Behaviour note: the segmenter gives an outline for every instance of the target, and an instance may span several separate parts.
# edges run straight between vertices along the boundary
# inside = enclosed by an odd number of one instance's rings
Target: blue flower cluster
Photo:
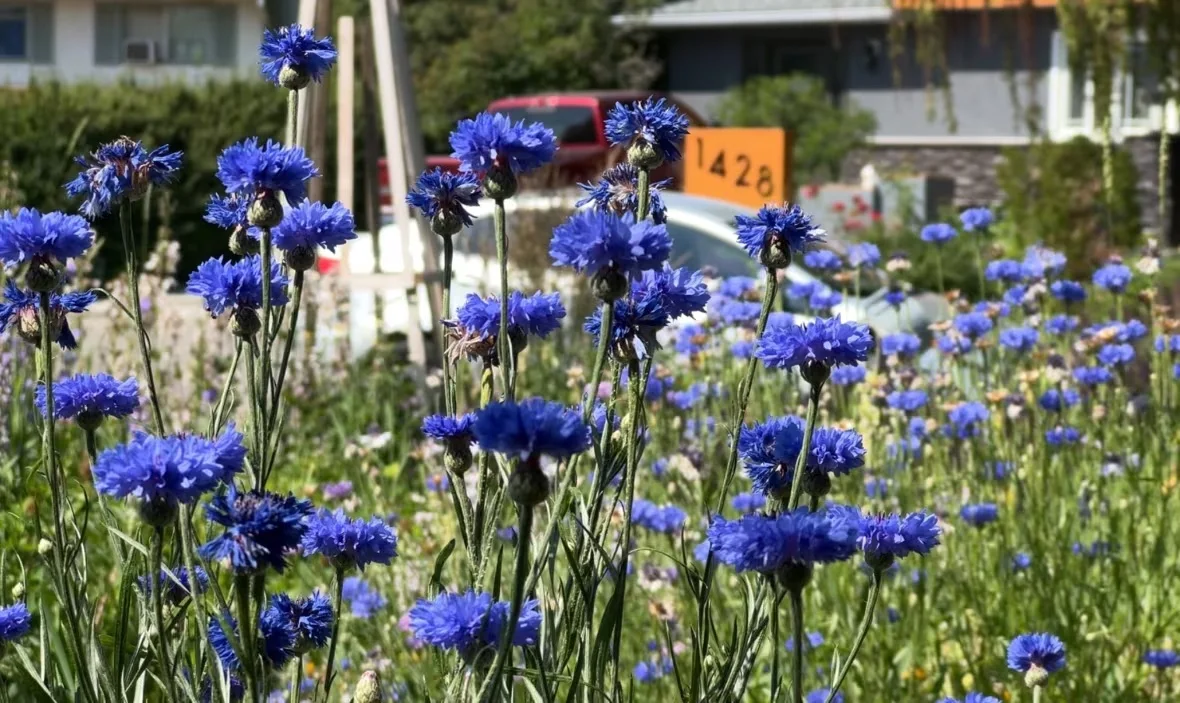
[[[813,223],[812,218],[797,205],[778,207],[766,205],[754,217],[739,215],[735,217],[738,241],[753,258],[764,258],[764,250],[772,247],[791,252],[804,253],[811,244],[823,241],[826,235],[825,231]]]
[[[0,334],[13,326],[21,338],[32,344],[39,344],[41,333],[41,316],[39,294],[21,289],[10,279],[5,283],[4,302],[0,302]],[[97,300],[97,295],[90,291],[51,294],[49,315],[50,327],[50,339],[66,350],[76,348],[77,342],[66,319],[66,313],[83,313]]]
[[[180,503],[190,504],[202,495],[229,481],[242,469],[246,455],[242,435],[231,425],[221,436],[212,440],[192,435],[181,435],[162,437],[140,434],[128,442],[103,451],[98,457],[93,470],[95,486],[100,492],[119,498],[132,497],[145,502]]]
[[[650,98],[627,105],[618,102],[608,113],[605,123],[605,134],[611,145],[624,145],[630,147],[637,143],[652,147],[661,161],[676,161],[681,158],[680,145],[688,131],[689,121],[678,109],[664,98]]]
[[[63,263],[85,253],[93,244],[93,234],[87,221],[79,216],[53,212],[42,214],[37,210],[29,208],[20,208],[16,213],[8,212],[0,213],[0,262],[9,267],[15,267],[27,262],[45,260]]]
[[[509,294],[508,307],[508,327],[510,335],[518,337],[532,336],[543,338],[561,327],[566,311],[558,293],[546,294],[539,291],[527,297],[517,290]],[[464,303],[457,311],[458,322],[467,333],[484,339],[497,337],[500,331],[501,315],[501,302],[497,296],[482,297],[473,293],[468,295]]]
[[[633,501],[631,518],[632,523],[656,533],[671,535],[677,535],[683,528],[687,520],[687,513],[678,506],[670,504],[660,506],[641,498],[637,498]]]
[[[228,193],[236,195],[252,203],[257,196],[281,192],[290,204],[302,201],[306,195],[306,181],[321,174],[314,164],[306,155],[303,149],[297,146],[286,147],[270,139],[261,147],[257,138],[252,137],[226,148],[218,158],[217,177],[222,183]]]
[[[436,167],[431,171],[425,171],[419,177],[414,187],[406,196],[407,203],[421,211],[426,218],[441,218],[470,227],[473,223],[470,214],[465,208],[477,206],[479,200],[480,188],[478,177],[473,173],[467,172],[451,173]]]
[[[272,242],[278,250],[289,252],[302,248],[314,251],[321,247],[334,252],[336,248],[356,238],[355,223],[351,212],[339,202],[333,203],[330,207],[318,202],[304,200],[293,207],[271,231]]]
[[[586,192],[586,196],[574,204],[578,207],[592,204],[598,211],[612,213],[621,217],[628,214],[635,218],[638,208],[638,177],[639,169],[630,163],[623,161],[604,171],[599,181],[595,183],[578,183],[579,187]],[[667,209],[660,192],[672,183],[672,179],[666,179],[649,184],[649,208],[652,219],[657,225],[666,223]]]
[[[490,593],[469,590],[464,593],[442,593],[431,600],[419,599],[409,612],[409,621],[415,637],[428,644],[443,649],[455,650],[464,658],[470,660],[486,648],[496,646],[507,623],[511,608],[509,602],[494,602]],[[513,634],[512,644],[520,647],[536,645],[540,635],[541,615],[537,600],[526,600],[522,605],[521,612]]]
[[[730,522],[720,517],[714,518],[708,529],[708,542],[716,558],[739,572],[750,571],[772,574],[782,567],[791,564],[807,565],[848,560],[855,551],[858,534],[857,526],[843,515],[829,511],[812,512],[804,506],[794,511],[774,516],[748,515]]]
[[[833,318],[821,318],[803,325],[788,324],[782,325],[768,325],[763,336],[759,341],[755,354],[768,368],[787,370],[812,363],[830,367],[840,365],[853,365],[865,361],[872,346],[871,334],[865,325],[854,322],[843,322],[838,316]]]
[[[209,520],[224,527],[225,531],[199,548],[198,553],[204,559],[222,562],[235,572],[251,573],[268,566],[280,572],[286,568],[286,555],[298,547],[307,529],[306,519],[312,512],[312,505],[310,501],[263,491],[240,491],[231,485],[227,491],[214,497],[205,508]]]

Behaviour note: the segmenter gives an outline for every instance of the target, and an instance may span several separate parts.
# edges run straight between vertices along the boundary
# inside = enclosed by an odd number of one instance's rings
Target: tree
[[[722,98],[718,111],[720,121],[727,126],[761,127],[782,127],[794,134],[793,179],[797,184],[838,179],[843,160],[853,150],[865,145],[867,137],[877,129],[874,114],[851,103],[843,106],[834,104],[822,79],[808,74],[794,73],[785,75],[756,77],[729,91]]]

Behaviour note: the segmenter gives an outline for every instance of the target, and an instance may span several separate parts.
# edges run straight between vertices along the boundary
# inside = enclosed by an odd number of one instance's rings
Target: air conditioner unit
[[[158,58],[157,46],[155,40],[145,39],[128,39],[124,41],[122,58],[124,63],[133,64],[153,64],[157,62]]]

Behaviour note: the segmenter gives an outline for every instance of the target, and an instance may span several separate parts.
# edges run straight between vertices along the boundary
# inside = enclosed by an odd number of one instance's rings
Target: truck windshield
[[[590,106],[560,106],[534,105],[495,109],[497,113],[504,114],[514,122],[523,120],[527,123],[540,122],[553,131],[561,145],[575,145],[598,144],[598,137],[594,111]]]

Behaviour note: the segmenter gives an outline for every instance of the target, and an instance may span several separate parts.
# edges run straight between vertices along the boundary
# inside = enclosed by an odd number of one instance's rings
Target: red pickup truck
[[[670,97],[647,91],[601,91],[578,93],[554,93],[497,99],[488,106],[487,112],[507,114],[514,121],[541,122],[554,131],[560,147],[555,158],[556,169],[546,175],[545,187],[559,187],[596,180],[605,169],[625,158],[622,148],[610,146],[605,135],[605,120],[608,112],[617,103],[627,104],[650,97],[666,97],[688,117],[691,127],[707,124],[692,108]],[[682,180],[682,163],[663,164],[653,174],[653,180],[672,178],[671,189],[679,190]],[[438,167],[450,171],[458,170],[458,161],[450,156],[436,155],[426,157],[426,168]],[[383,205],[388,204],[387,171],[383,166],[379,171]]]

